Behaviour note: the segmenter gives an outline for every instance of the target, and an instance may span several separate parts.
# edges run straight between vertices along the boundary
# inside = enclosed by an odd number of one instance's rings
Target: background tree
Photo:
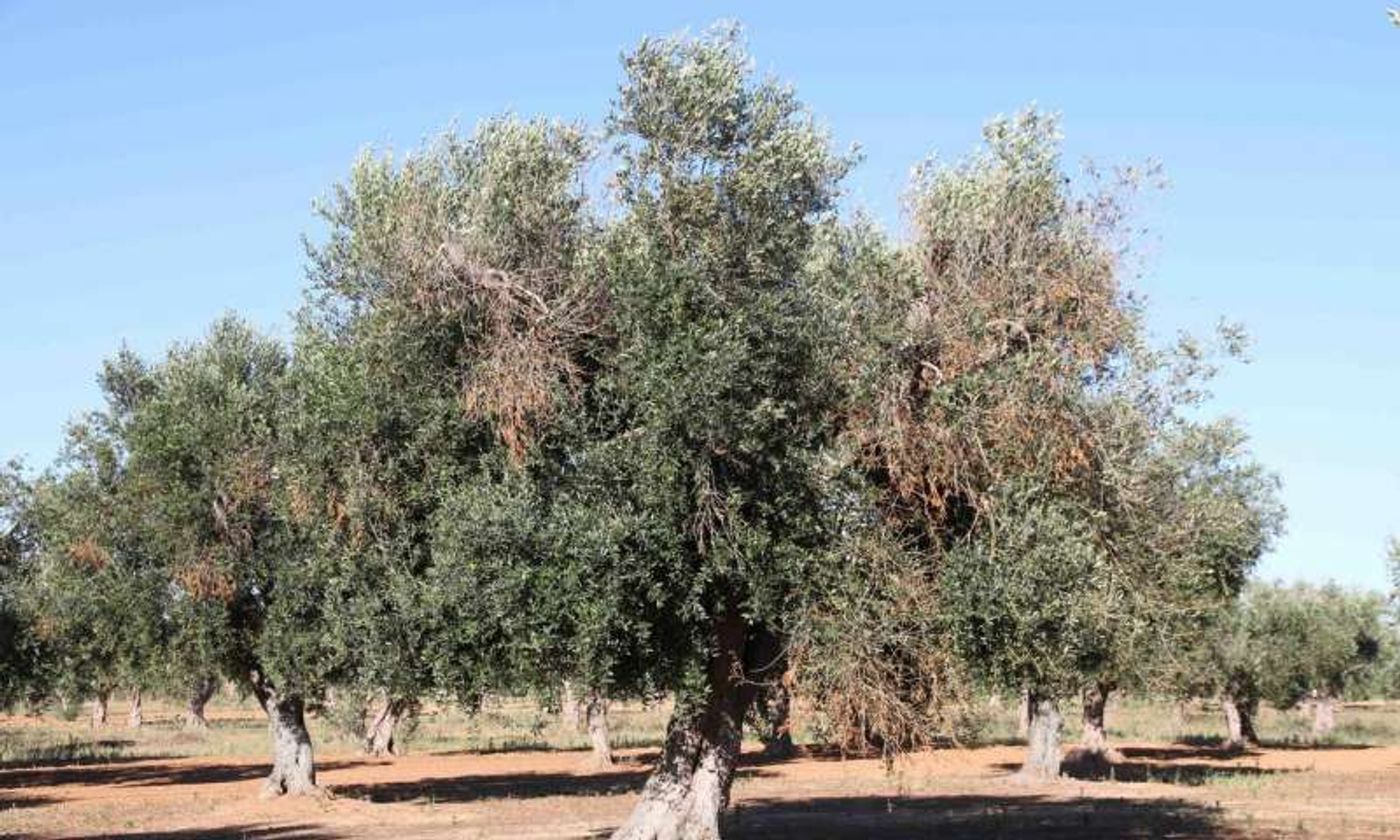
[[[37,538],[31,518],[32,501],[32,484],[18,460],[0,465],[0,705],[8,706],[17,700],[33,695],[39,687],[37,683],[40,661],[40,652],[25,605],[25,581],[31,569]]]
[[[857,460],[880,494],[879,509],[900,549],[921,557],[927,571],[920,580],[943,618],[944,630],[926,638],[947,643],[995,685],[1030,691],[1030,776],[1059,774],[1059,698],[1074,694],[1091,678],[1110,677],[1116,649],[1144,636],[1157,596],[1181,586],[1180,574],[1215,574],[1207,583],[1217,589],[1241,578],[1260,547],[1212,561],[1234,569],[1189,569],[1191,553],[1169,524],[1183,492],[1167,476],[1147,485],[1141,471],[1164,458],[1162,437],[1181,425],[1180,409],[1193,403],[1190,379],[1200,372],[1147,349],[1139,304],[1121,283],[1129,244],[1127,198],[1144,173],[1132,171],[1080,194],[1061,170],[1055,119],[1030,111],[988,124],[985,149],[957,166],[930,164],[918,172],[908,200],[916,238],[888,278],[869,277],[851,302],[868,343],[857,347],[848,432]]]
[[[152,392],[141,402],[130,423],[131,469],[143,489],[142,505],[151,521],[152,539],[178,612],[185,617],[185,651],[215,656],[225,675],[248,688],[269,716],[275,762],[264,789],[269,794],[316,792],[312,745],[305,721],[306,703],[318,699],[326,683],[325,667],[335,662],[325,631],[324,569],[308,546],[308,530],[297,527],[292,515],[295,507],[280,479],[280,464],[293,458],[280,431],[284,411],[287,352],[277,341],[262,336],[234,316],[218,320],[201,341],[176,346],[151,370]],[[209,673],[207,663],[188,674],[195,680]]]
[[[28,608],[52,671],[52,690],[67,697],[93,697],[93,725],[107,723],[109,696],[118,689],[127,691],[131,701],[128,723],[134,727],[142,724],[142,691],[156,682],[164,651],[166,589],[145,535],[141,488],[131,474],[125,433],[138,404],[148,389],[147,372],[135,356],[124,351],[105,363],[99,381],[107,406],[70,425],[58,463],[35,483],[29,518],[37,544],[36,558],[26,577]]]
[[[365,156],[323,210],[330,235],[310,252],[312,288],[297,346],[306,382],[297,412],[302,458],[298,481],[306,496],[341,510],[340,522],[322,532],[321,547],[340,568],[336,644],[350,656],[343,677],[362,691],[384,691],[385,703],[369,734],[371,751],[386,745],[388,723],[434,687],[473,705],[487,689],[529,688],[562,671],[558,657],[513,651],[507,639],[523,639],[540,614],[523,577],[493,577],[502,546],[490,541],[492,513],[475,509],[473,500],[527,498],[540,439],[574,400],[587,363],[581,344],[591,332],[599,305],[595,280],[580,270],[589,235],[582,191],[582,168],[592,148],[574,125],[507,118],[488,120],[467,138],[451,134],[402,161]],[[508,546],[525,546],[534,527],[530,512],[522,508]],[[543,557],[531,552],[522,563],[538,567]]]
[[[1304,702],[1312,708],[1314,717],[1313,736],[1324,737],[1335,727],[1335,707],[1349,684],[1363,677],[1366,670],[1377,662],[1384,633],[1381,621],[1383,599],[1373,593],[1345,590],[1333,585],[1321,586],[1297,584],[1290,586],[1258,586],[1251,591],[1245,606],[1248,617],[1247,629],[1254,644],[1254,660],[1258,668],[1257,682],[1260,696],[1283,710]]]

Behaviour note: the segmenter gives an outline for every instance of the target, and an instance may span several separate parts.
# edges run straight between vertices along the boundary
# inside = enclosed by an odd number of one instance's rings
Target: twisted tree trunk
[[[1225,695],[1220,701],[1226,718],[1227,734],[1225,745],[1226,749],[1242,749],[1258,745],[1258,741],[1253,722],[1257,710],[1258,700],[1242,698]]]
[[[1049,781],[1059,778],[1062,758],[1061,747],[1061,731],[1063,720],[1057,701],[1051,697],[1031,691],[1029,704],[1028,743],[1027,759],[1018,774],[1021,779],[1027,781]]]
[[[611,750],[608,717],[608,701],[602,693],[596,690],[591,692],[585,706],[587,725],[591,746],[590,767],[597,769],[611,768],[614,764]]]
[[[1114,752],[1109,748],[1105,724],[1105,710],[1108,699],[1115,686],[1109,682],[1097,682],[1084,690],[1083,697],[1083,728],[1082,747],[1085,752],[1100,757],[1114,757]]]
[[[191,730],[206,730],[209,724],[205,715],[205,708],[218,689],[218,680],[212,676],[206,676],[196,683],[189,698],[187,712],[184,722],[184,728]]]
[[[140,687],[133,688],[130,700],[130,708],[128,720],[128,728],[140,728],[143,723],[142,694]]]
[[[1320,694],[1313,698],[1312,705],[1313,718],[1312,733],[1315,739],[1323,738],[1330,734],[1335,727],[1336,701],[1334,697],[1326,694]]]
[[[92,702],[91,715],[91,726],[95,728],[105,726],[107,722],[110,697],[110,691],[106,690],[99,690],[94,698]]]
[[[399,746],[396,740],[396,733],[399,723],[411,710],[411,703],[406,698],[386,697],[383,705],[375,716],[366,733],[364,751],[372,756],[397,755]]]
[[[764,687],[761,694],[763,726],[762,736],[764,756],[774,760],[791,758],[795,754],[796,750],[791,734],[791,715],[792,693],[790,685],[791,672],[785,673],[782,680]]]
[[[582,719],[581,704],[570,680],[566,680],[562,682],[561,695],[561,718],[566,726],[575,730],[580,728]]]
[[[254,671],[250,680],[255,695],[268,717],[274,757],[273,767],[263,786],[263,797],[272,797],[284,795],[321,795],[323,791],[316,785],[312,742],[305,722],[303,698],[295,695],[282,695],[259,673]]]
[[[662,755],[629,819],[613,834],[613,840],[718,840],[740,751],[742,728],[746,712],[753,701],[757,680],[772,675],[765,672],[781,650],[773,634],[748,626],[735,610],[715,619],[713,651],[707,670],[707,689],[697,703],[680,703],[670,722]]]
[[[1028,738],[1031,718],[1031,692],[1027,689],[1023,689],[1019,698],[1018,711],[1018,736],[1022,738]]]

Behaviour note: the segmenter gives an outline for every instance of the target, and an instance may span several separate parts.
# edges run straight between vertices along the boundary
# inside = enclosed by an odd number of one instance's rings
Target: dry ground
[[[354,742],[318,723],[320,780],[335,793],[329,801],[260,801],[265,731],[250,707],[224,705],[207,736],[178,732],[169,709],[147,710],[148,725],[139,731],[28,717],[0,717],[0,836],[53,837],[97,836],[282,838],[437,837],[583,838],[603,836],[625,816],[653,758],[665,710],[624,707],[615,714],[618,741],[632,743],[613,772],[583,772],[577,737],[529,704],[514,701],[469,719],[448,710],[426,715],[407,756],[380,761],[355,754]],[[773,764],[748,755],[735,788],[729,833],[737,838],[1114,837],[1400,837],[1400,707],[1347,707],[1336,740],[1320,745],[1298,743],[1303,723],[1291,715],[1266,716],[1262,733],[1274,746],[1233,757],[1210,746],[1216,715],[1200,708],[1175,715],[1170,707],[1126,703],[1110,711],[1110,726],[1127,758],[1107,781],[1073,780],[1027,787],[1009,778],[1022,752],[1015,744],[939,750],[909,756],[887,771],[881,762],[812,751],[797,760]],[[988,741],[1004,739],[1008,722],[997,718],[989,728]],[[124,722],[123,708],[113,703],[113,720]]]

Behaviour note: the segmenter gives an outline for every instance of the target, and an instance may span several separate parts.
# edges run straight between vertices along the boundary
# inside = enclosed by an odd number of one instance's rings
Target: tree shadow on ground
[[[760,838],[807,838],[811,840],[856,840],[863,837],[884,840],[926,840],[931,837],[984,838],[1105,838],[1109,840],[1136,838],[1235,838],[1244,836],[1225,827],[1218,808],[1177,800],[1100,800],[1089,798],[1058,799],[1035,794],[1019,796],[991,796],[969,795],[883,797],[877,796],[823,797],[741,802],[726,815],[726,839],[753,840]],[[608,836],[606,832],[595,835],[599,840]]]
[[[260,825],[230,826],[155,832],[138,832],[102,835],[114,838],[150,840],[213,840],[331,840],[345,836],[332,833],[318,826],[296,824],[279,826]]]
[[[1264,739],[1259,742],[1257,748],[1286,751],[1321,751],[1344,750],[1364,750],[1377,748],[1376,744],[1321,742]],[[1254,748],[1226,748],[1224,739],[1218,736],[1185,736],[1177,739],[1176,744],[1212,749],[1223,755],[1235,755],[1252,752]]]
[[[87,766],[114,763],[156,760],[173,757],[161,755],[131,756],[90,754],[86,755],[73,755],[74,751],[88,750],[119,751],[135,745],[135,740],[101,740],[92,742],[80,742],[43,747],[21,748],[15,751],[21,756],[0,761],[0,771],[16,768]]]
[[[635,794],[640,792],[651,771],[651,762],[641,762],[634,757],[618,763],[614,769],[580,774],[557,772],[474,774],[400,781],[333,785],[332,790],[337,797],[379,803],[421,800],[439,803],[460,803],[496,799],[525,799],[558,796],[590,796]],[[740,779],[768,775],[759,769],[742,767],[738,773]]]
[[[39,796],[32,796],[12,797],[0,793],[0,812],[10,811],[10,810],[36,807],[54,804],[57,800],[49,797]]]
[[[1152,782],[1190,786],[1197,786],[1225,779],[1274,776],[1298,771],[1282,769],[1268,769],[1252,766],[1219,763],[1239,756],[1226,753],[1206,754],[1195,748],[1122,748],[1119,758],[1111,760],[1103,756],[1075,751],[1066,756],[1060,769],[1064,776],[1078,780],[1135,783]],[[1013,772],[1022,768],[1017,762],[996,765],[1001,769]]]
[[[243,781],[265,777],[271,768],[269,764],[170,764],[147,758],[131,758],[86,765],[45,767],[0,770],[0,790],[65,785],[113,785],[118,786],[195,785]],[[317,772],[355,767],[373,762],[359,761],[317,762]]]

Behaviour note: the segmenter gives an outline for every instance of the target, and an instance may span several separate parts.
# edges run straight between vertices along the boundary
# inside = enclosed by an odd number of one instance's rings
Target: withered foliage
[[[236,584],[230,575],[218,564],[212,551],[206,549],[188,562],[172,569],[172,578],[182,591],[197,600],[217,601],[225,604],[232,603],[236,593]]]
[[[536,433],[578,392],[582,344],[602,327],[604,304],[601,285],[586,268],[589,224],[583,209],[582,170],[592,151],[586,135],[574,125],[507,117],[486,121],[469,138],[451,134],[398,164],[390,157],[364,157],[322,213],[332,225],[331,241],[312,255],[314,277],[329,307],[369,317],[370,328],[437,363],[451,363],[461,405],[467,415],[490,424],[515,459],[522,459]],[[455,358],[438,360],[433,353],[449,347]]]
[[[964,664],[958,660],[939,620],[939,595],[935,581],[922,561],[885,533],[869,533],[853,541],[847,548],[848,575],[807,615],[791,652],[792,674],[798,692],[808,698],[828,732],[843,751],[859,754],[877,751],[888,759],[908,750],[957,741],[976,727],[970,696],[972,682]]]
[[[67,548],[67,555],[76,565],[85,570],[93,572],[100,571],[109,565],[112,559],[110,553],[93,536],[84,536],[72,542]]]
[[[956,516],[978,515],[988,503],[987,489],[1010,476],[1029,475],[1056,487],[1089,482],[1097,466],[1099,441],[1084,417],[1084,396],[1114,374],[1116,356],[1137,329],[1138,312],[1119,283],[1127,237],[1123,199],[1136,180],[1134,173],[1084,197],[1070,194],[1060,168],[1053,119],[1029,111],[1014,120],[996,121],[986,128],[987,151],[956,167],[927,164],[917,172],[908,205],[916,234],[912,248],[919,275],[896,328],[897,343],[850,412],[849,433],[865,465],[886,475],[893,503],[920,512],[935,533]]]

